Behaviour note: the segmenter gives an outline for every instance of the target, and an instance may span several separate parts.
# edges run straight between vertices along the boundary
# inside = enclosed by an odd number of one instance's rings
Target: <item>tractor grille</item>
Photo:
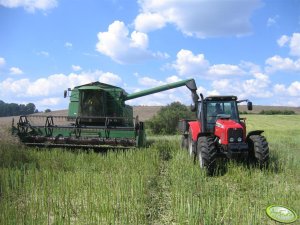
[[[239,128],[229,128],[228,131],[228,140],[230,143],[234,143],[241,142],[242,139],[243,141],[243,129]]]

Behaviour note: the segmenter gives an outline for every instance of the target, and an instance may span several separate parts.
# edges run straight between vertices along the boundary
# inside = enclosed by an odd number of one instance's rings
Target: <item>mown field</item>
[[[103,153],[57,149],[47,150],[29,149],[12,142],[2,139],[0,147],[0,224],[144,224],[159,224],[244,225],[279,224],[269,219],[265,212],[266,207],[273,204],[287,205],[300,214],[300,115],[286,116],[275,116],[247,115],[248,130],[264,129],[270,148],[271,160],[269,169],[262,170],[237,162],[229,162],[224,173],[209,178],[192,160],[186,151],[179,149],[179,136],[163,137],[150,137],[154,142],[149,148],[120,151],[110,151]]]

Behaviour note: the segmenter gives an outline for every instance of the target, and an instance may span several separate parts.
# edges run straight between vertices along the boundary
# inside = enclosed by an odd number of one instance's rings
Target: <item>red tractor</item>
[[[252,110],[252,103],[248,100],[240,100],[238,101],[236,96],[211,96],[204,99],[202,94],[200,94],[200,101],[194,101],[196,103],[192,110],[197,112],[197,120],[181,120],[179,123],[179,129],[182,134],[182,147],[187,149],[190,155],[194,157],[195,161],[198,157],[199,163],[201,168],[206,168],[208,174],[213,174],[216,170],[218,158],[225,158],[229,159],[238,158],[257,163],[262,168],[268,166],[269,154],[269,150],[268,143],[265,137],[261,135],[264,131],[262,130],[257,130],[246,133],[245,119],[239,118],[238,103],[247,102],[247,106],[248,110]]]

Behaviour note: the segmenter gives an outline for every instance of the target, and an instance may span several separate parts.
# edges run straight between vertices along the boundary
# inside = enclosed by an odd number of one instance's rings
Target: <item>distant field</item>
[[[109,151],[105,154],[80,151],[67,151],[62,149],[42,150],[24,148],[6,139],[2,139],[0,147],[0,224],[161,224],[242,225],[273,225],[278,224],[266,217],[265,208],[272,204],[281,204],[291,207],[300,215],[300,115],[284,116],[247,115],[248,130],[263,129],[269,142],[271,158],[270,168],[262,171],[257,168],[249,168],[242,163],[230,162],[225,173],[214,177],[207,177],[198,164],[194,165],[187,152],[178,148],[180,136],[171,136],[149,137],[155,142],[148,148],[123,151]]]

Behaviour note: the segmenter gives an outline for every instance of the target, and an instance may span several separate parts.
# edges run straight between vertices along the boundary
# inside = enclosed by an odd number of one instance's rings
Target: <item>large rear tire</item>
[[[197,154],[199,162],[200,167],[206,169],[208,175],[213,175],[216,169],[216,161],[217,149],[213,141],[213,137],[203,136],[201,137],[199,137],[197,143]]]
[[[261,135],[251,135],[249,138],[249,149],[250,147],[249,156],[249,161],[252,162],[256,163],[258,164],[260,168],[267,168],[269,163],[269,150],[268,143],[265,137]]]
[[[188,150],[188,137],[184,135],[182,135],[181,142],[181,148],[187,150]]]
[[[189,154],[191,157],[195,155],[195,145],[193,139],[192,141],[192,137],[191,132],[189,132],[188,139],[188,150]]]

